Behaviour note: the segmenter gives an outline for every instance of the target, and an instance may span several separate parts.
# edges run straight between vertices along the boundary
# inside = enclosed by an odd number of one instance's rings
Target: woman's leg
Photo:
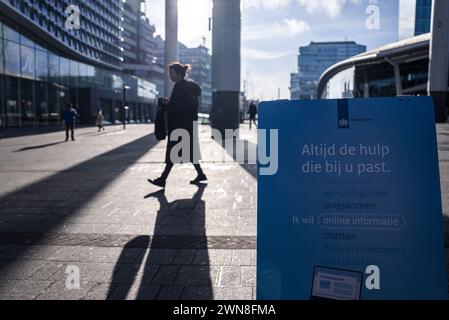
[[[166,166],[164,171],[159,179],[164,181],[167,180],[168,177],[174,165],[172,164],[174,163],[166,163]]]
[[[170,172],[173,167],[173,163],[166,163],[166,166],[164,171],[160,177],[154,180],[150,179],[148,179],[149,182],[159,187],[165,188],[166,182],[167,179]]]
[[[194,166],[199,176],[205,175],[204,174],[204,173],[200,165],[201,164],[194,164]]]
[[[207,178],[202,169],[200,165],[201,164],[194,164],[194,166],[198,174],[198,176],[193,180],[189,182],[192,184],[197,184],[204,181],[207,181]]]

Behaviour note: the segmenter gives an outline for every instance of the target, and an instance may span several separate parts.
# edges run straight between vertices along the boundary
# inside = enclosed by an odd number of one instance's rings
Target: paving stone
[[[247,287],[255,287],[256,285],[256,267],[254,266],[242,266],[242,286]]]
[[[24,261],[16,261],[12,263],[7,263],[7,261],[0,262],[0,281],[2,282],[5,280],[28,280],[34,274],[43,267],[47,263],[44,261],[36,261],[31,264]]]
[[[118,285],[117,283],[95,283],[88,291],[83,298],[83,299],[88,300],[105,300],[108,298],[109,294],[113,292]]]
[[[151,281],[151,284],[158,285],[170,285],[174,284],[174,282],[179,272],[180,268],[180,266],[176,265],[162,265],[154,276]]]
[[[157,286],[145,284],[134,284],[130,287],[129,285],[123,284],[119,284],[112,292],[108,299],[113,300],[154,300],[156,297],[160,289],[160,286]]]
[[[217,287],[238,287],[242,285],[242,267],[237,267],[233,266],[234,267],[228,267],[224,266],[226,267],[221,267],[218,278],[216,284]]]
[[[191,229],[190,229],[188,234],[191,235],[195,236],[206,235],[206,228],[204,226],[192,225]]]
[[[161,235],[188,235],[191,228],[191,226],[189,225],[164,225],[159,228],[156,234]]]
[[[173,264],[186,265],[191,265],[196,255],[197,250],[193,249],[181,249],[177,251]]]
[[[218,265],[220,266],[225,265],[230,265],[232,257],[232,250],[206,250],[202,249],[197,251],[195,258],[192,265],[209,265],[213,266]]]
[[[213,290],[214,294],[213,299],[218,300],[252,300],[253,298],[253,287],[249,286],[249,287],[227,288],[213,288]]]
[[[34,299],[41,300],[80,300],[84,298],[89,290],[97,283],[94,282],[84,281],[80,283],[80,289],[71,289],[67,287],[65,281],[56,281],[50,286],[42,293]]]
[[[51,235],[33,232],[17,233],[4,233],[0,232],[0,242],[4,245],[13,244],[15,247],[8,252],[12,257],[8,257],[8,253],[5,249],[1,259],[11,260],[17,255],[16,250],[24,251],[22,254],[27,256],[37,254],[31,259],[40,260],[41,251],[33,247],[47,248],[44,251],[50,259],[58,259],[63,261],[72,260],[79,260],[80,255],[86,262],[90,259],[97,260],[98,256],[104,257],[104,260],[114,261],[119,253],[122,260],[130,260],[123,263],[132,263],[133,259],[138,257],[145,251],[139,249],[146,249],[150,247],[154,249],[200,249],[204,248],[215,249],[246,249],[255,248],[256,244],[256,236],[232,236],[180,235],[162,235],[146,236],[142,235],[73,233],[56,233]],[[122,247],[131,250],[120,251]],[[26,245],[34,242],[39,245]],[[34,248],[34,249],[29,252],[28,248]]]
[[[37,281],[25,280],[27,281],[19,280],[20,281],[14,280],[15,281],[7,280],[2,280],[0,287],[0,300],[30,300],[34,299],[47,289],[53,282],[47,281]]]
[[[144,254],[144,250],[138,249],[109,248],[93,247],[81,247],[78,246],[74,247],[66,247],[60,248],[51,260],[66,261],[97,262],[98,261],[115,263],[119,258],[121,263],[133,263],[136,259],[138,257]]]
[[[176,250],[172,249],[157,249],[151,248],[148,253],[147,256],[146,260],[146,264],[155,264],[159,265],[164,264],[172,264],[176,254]]]
[[[252,261],[252,250],[233,250],[232,253],[232,259],[231,264],[234,266],[250,266],[253,264]]]
[[[256,225],[240,225],[237,227],[237,231],[236,234],[240,236],[256,236],[257,234],[257,230]]]
[[[174,284],[178,285],[189,286],[202,286],[200,287],[208,286],[212,286],[215,282],[219,271],[219,267],[199,266],[181,266],[177,277],[175,280]]]
[[[52,280],[59,282],[65,282],[69,276],[71,268],[75,267],[78,268],[81,282],[106,282],[111,280],[115,269],[115,264],[111,263],[105,263],[83,262],[75,262],[71,261],[65,263],[62,268],[55,273],[52,277]]]
[[[183,292],[185,288],[184,286],[174,285],[170,285],[168,286],[161,286],[159,291],[156,297],[157,300],[180,300],[182,296]]]
[[[190,287],[186,287],[182,294],[181,300],[212,300],[214,297],[213,291],[212,287],[208,286],[188,286]]]
[[[56,274],[59,274],[63,268],[67,267],[65,263],[62,262],[46,261],[42,268],[38,269],[35,273],[31,275],[30,280],[39,281],[52,281],[56,278]]]
[[[256,266],[257,264],[257,252],[256,250],[252,250],[252,265]]]
[[[116,269],[114,269],[112,279],[111,281],[115,283],[133,283],[137,281],[145,282],[147,284],[151,283],[152,280],[158,271],[161,265],[135,264],[137,265],[126,265],[116,266]]]

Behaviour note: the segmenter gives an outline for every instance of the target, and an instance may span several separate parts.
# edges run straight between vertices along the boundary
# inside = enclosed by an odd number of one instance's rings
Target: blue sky
[[[312,41],[335,41],[352,40],[364,45],[371,49],[398,40],[398,0],[242,0],[242,89],[244,79],[247,84],[247,92],[250,98],[269,100],[277,98],[279,87],[282,99],[290,98],[289,89],[290,73],[297,71],[297,57],[299,46],[306,46]],[[212,33],[208,29],[208,19],[212,14],[212,0],[178,0],[179,14],[179,40],[189,46],[195,47],[202,43],[202,37],[206,37],[206,45],[210,47]],[[147,14],[156,26],[156,33],[164,36],[164,0],[147,0]],[[366,26],[366,21],[369,17],[366,11],[369,5],[378,7],[380,16],[379,30],[369,30]]]

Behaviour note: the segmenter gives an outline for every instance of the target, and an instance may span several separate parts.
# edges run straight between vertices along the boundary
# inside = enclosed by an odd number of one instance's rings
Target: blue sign
[[[391,299],[448,299],[448,291],[444,252],[443,224],[436,133],[432,100],[426,97],[400,98],[264,102],[259,105],[259,129],[278,132],[278,171],[272,175],[262,175],[263,162],[259,160],[258,195],[257,294],[257,299],[268,300],[348,299],[352,300]],[[267,134],[259,134],[259,148],[266,144]],[[269,151],[275,142],[271,138]]]

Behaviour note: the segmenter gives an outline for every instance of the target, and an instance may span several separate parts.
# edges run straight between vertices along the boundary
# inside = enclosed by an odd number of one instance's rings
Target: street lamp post
[[[125,117],[126,101],[126,90],[129,90],[130,88],[129,86],[123,85],[123,90],[122,88],[123,93],[122,108],[122,113],[123,129],[126,130],[126,121]]]

